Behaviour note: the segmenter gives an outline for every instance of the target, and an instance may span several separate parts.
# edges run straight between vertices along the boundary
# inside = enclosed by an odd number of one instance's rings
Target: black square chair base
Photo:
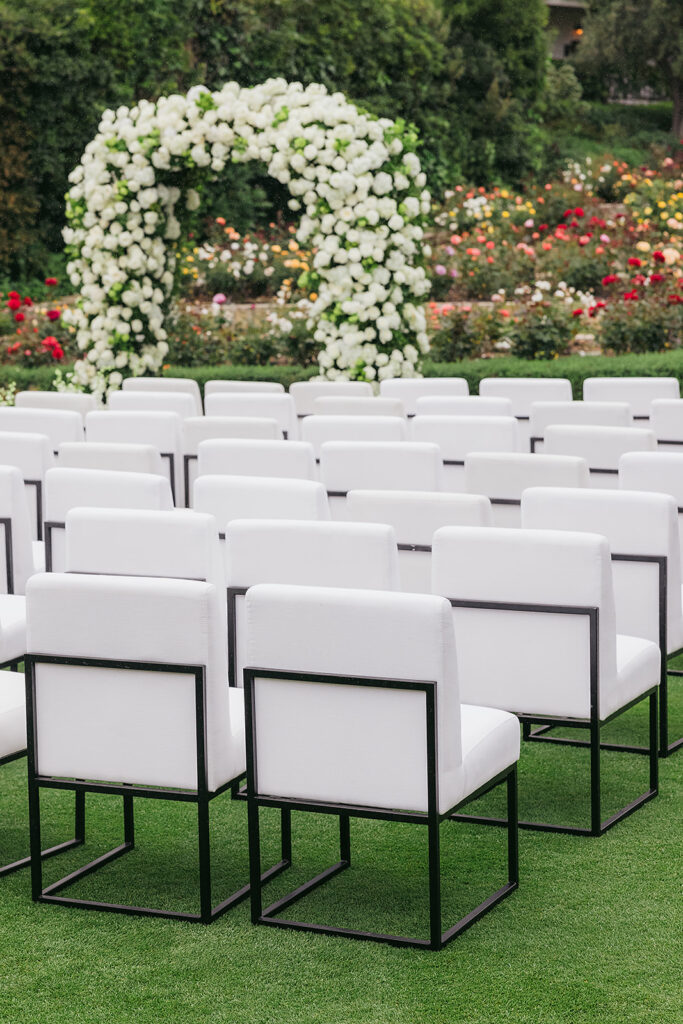
[[[438,951],[476,922],[518,887],[517,777],[516,764],[457,806],[462,806],[507,781],[508,882],[500,888],[451,927],[443,932],[441,918],[440,823],[452,816],[452,810],[443,814],[400,812],[348,805],[318,804],[248,795],[251,878],[251,919],[254,924],[383,943],[398,947],[408,947]],[[316,924],[276,916],[347,868],[351,865],[350,822],[351,817],[398,821],[424,825],[428,830],[429,909],[429,938],[416,938]],[[279,807],[283,810],[299,810],[339,815],[339,861],[285,896],[263,909],[260,876],[260,852],[259,809],[262,805]]]
[[[594,716],[588,721],[519,715],[525,738],[574,746],[590,748],[590,828],[519,820],[519,828],[532,831],[549,832],[586,836],[600,836],[658,794],[658,780],[657,715],[658,699],[657,688],[653,688],[601,722]],[[650,745],[644,750],[649,756],[649,788],[603,822],[601,817],[600,798],[600,754],[603,749],[631,751],[631,748],[618,745],[600,743],[600,728],[646,698],[649,702],[649,727]],[[543,735],[546,730],[560,726],[581,729],[590,729],[590,740],[577,740]],[[507,824],[507,819],[453,813],[452,819],[474,823],[502,826]],[[530,727],[534,724],[542,724],[543,728],[533,732]],[[640,748],[635,748],[635,752],[640,752]]]

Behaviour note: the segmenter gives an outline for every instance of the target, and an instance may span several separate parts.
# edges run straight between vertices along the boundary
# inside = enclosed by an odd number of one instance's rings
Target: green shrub
[[[525,309],[521,315],[513,320],[506,333],[514,355],[526,360],[554,360],[566,352],[573,333],[571,315],[564,306],[554,305],[547,303],[539,303]]]
[[[658,352],[679,346],[683,340],[683,305],[664,306],[651,300],[626,301],[610,303],[604,312],[601,321],[601,342],[603,349],[612,351],[616,354]]]

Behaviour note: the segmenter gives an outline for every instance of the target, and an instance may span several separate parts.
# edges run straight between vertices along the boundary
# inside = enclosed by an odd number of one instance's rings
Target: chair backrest
[[[215,517],[220,537],[224,537],[227,524],[235,519],[281,519],[326,520],[331,517],[326,493],[323,485],[315,481],[279,478],[206,475],[198,477],[194,484],[193,497],[193,508],[198,511],[207,512]]]
[[[329,396],[320,396],[313,401],[313,415],[350,416],[376,416],[405,417],[405,409],[400,399],[383,397]]]
[[[511,416],[470,416],[426,415],[418,414],[411,422],[411,432],[413,441],[430,442],[438,445],[444,462],[443,485],[444,489],[455,491],[464,491],[464,465],[466,457],[473,452],[519,452],[519,432],[517,420]]]
[[[579,456],[587,461],[591,475],[591,486],[616,488],[618,484],[618,464],[621,454],[632,451],[656,451],[656,441],[653,431],[645,428],[578,425],[551,425],[546,429],[544,451],[550,454],[558,454]]]
[[[53,451],[56,453],[61,443],[69,441],[83,441],[83,420],[81,414],[72,410],[5,407],[0,407],[0,432],[11,432],[43,434],[48,437]]]
[[[108,402],[108,410],[113,411],[128,411],[171,412],[177,414],[181,419],[198,415],[196,397],[183,391],[145,390],[130,390],[110,392]]]
[[[683,613],[681,603],[680,549],[676,503],[670,495],[637,491],[615,490],[532,488],[525,491],[522,500],[522,524],[525,528],[582,531],[604,535],[608,540],[612,557],[617,629],[619,633],[648,639],[658,644],[663,636],[660,629],[666,622],[670,651],[683,646]],[[667,559],[665,568],[656,562],[632,561],[636,557]],[[660,623],[660,600],[666,597],[667,615]]]
[[[540,401],[572,401],[572,392],[570,380],[563,378],[518,378],[490,377],[481,379],[479,386],[479,395],[486,397],[507,397],[513,402],[513,415],[526,418],[530,416],[532,403]]]
[[[511,399],[503,397],[484,397],[477,395],[462,396],[437,394],[418,397],[415,403],[415,414],[420,415],[497,416],[513,416],[513,408]]]
[[[228,585],[229,679],[231,685],[242,686],[242,671],[245,665],[244,597],[249,587],[263,582],[311,586],[339,587],[369,590],[397,590],[399,586],[398,560],[394,533],[389,525],[301,521],[237,520],[228,524],[226,531],[226,573]]]
[[[194,481],[197,475],[198,447],[202,441],[217,438],[250,438],[266,440],[275,440],[283,437],[276,420],[252,417],[197,416],[182,420],[183,472],[185,491],[185,504],[189,505]]]
[[[583,397],[585,402],[602,401],[615,401],[628,403],[635,419],[647,419],[650,414],[650,403],[656,399],[680,399],[679,379],[671,377],[594,377],[585,379],[583,385]]]
[[[577,532],[466,527],[446,527],[435,532],[433,548],[433,591],[454,601],[454,618],[458,647],[458,663],[463,701],[523,713],[587,719],[590,712],[590,615],[571,612],[566,609],[597,609],[597,635],[600,694],[616,685],[616,627],[609,546],[605,537]],[[519,604],[544,608],[532,611],[498,607]]]
[[[44,574],[33,577],[27,589],[27,644],[30,653],[66,658],[112,661],[112,666],[98,667],[86,663],[63,665],[37,661],[34,666],[37,771],[46,775],[178,788],[198,789],[196,683],[192,674],[177,672],[178,666],[199,666],[204,668],[207,787],[212,790],[238,775],[244,766],[244,755],[230,735],[238,735],[239,723],[232,722],[226,682],[225,627],[217,588],[207,583],[186,580],[69,574]],[[129,662],[155,663],[155,671],[122,667]],[[158,665],[175,666],[175,671],[164,672]]]
[[[247,655],[250,666],[270,671],[268,676],[256,674],[253,685],[254,736],[258,759],[258,790],[308,800],[426,811],[427,807],[425,693],[419,690],[353,684],[353,678],[412,681],[424,680],[437,699],[437,769],[439,781],[439,809],[443,811],[461,784],[460,702],[453,630],[448,603],[428,595],[261,584],[250,589],[247,598]],[[344,677],[348,682],[298,681],[298,673]],[[283,678],[284,671],[294,673],[294,678]]]
[[[50,571],[62,571],[65,563],[65,545],[64,530],[67,514],[73,507],[165,510],[171,509],[173,505],[169,483],[165,477],[150,474],[74,468],[53,468],[46,473],[45,490],[46,520],[45,524],[46,544],[46,568]]]
[[[650,406],[650,426],[656,437],[659,449],[665,451],[669,450],[673,451],[682,450],[683,440],[683,399],[655,399]]]
[[[618,467],[619,488],[632,491],[644,491],[657,492],[671,495],[677,505],[679,536],[681,551],[681,564],[683,568],[683,448],[675,452],[660,451],[654,452],[629,452],[620,457]]]
[[[25,593],[26,581],[35,572],[34,568],[29,511],[23,479],[20,471],[14,466],[0,465],[0,593],[21,595]]]
[[[43,505],[43,486],[45,474],[54,464],[54,456],[51,442],[46,434],[34,433],[13,433],[0,431],[0,465],[11,465],[18,468],[23,478],[27,496],[33,539],[42,539]]]
[[[205,411],[207,416],[268,418],[276,420],[283,436],[291,440],[296,440],[298,436],[297,427],[296,411],[292,397],[288,394],[278,393],[250,392],[245,393],[235,392],[207,394],[205,398]]]
[[[406,592],[431,592],[431,551],[433,536],[436,530],[445,525],[470,525],[491,526],[491,507],[489,499],[481,495],[457,494],[438,492],[351,490],[347,496],[346,514],[350,521],[390,524],[394,529],[398,546],[401,589]]]
[[[181,430],[182,419],[177,413],[166,411],[117,411],[105,410],[88,414],[86,418],[86,437],[88,442],[125,443],[141,443],[154,446],[161,454],[175,500],[182,504],[183,490],[181,468],[182,445]]]
[[[382,397],[401,399],[407,415],[411,416],[420,411],[418,403],[426,396],[467,396],[469,392],[469,386],[466,378],[456,377],[447,378],[391,378],[381,381],[379,389]]]
[[[468,493],[485,495],[491,500],[494,526],[520,526],[520,504],[523,491],[530,486],[588,487],[590,478],[586,460],[578,457],[523,453],[473,453],[465,459],[465,488]]]
[[[84,442],[68,442],[61,445],[59,451],[59,468],[83,468],[147,473],[165,475],[165,470],[158,448],[145,444],[82,441]]]
[[[442,490],[442,469],[440,448],[434,443],[402,442],[327,442],[322,445],[320,460],[320,476],[330,498],[333,518],[345,518],[346,493],[353,489],[407,490],[428,491]]]
[[[343,381],[312,380],[293,382],[289,388],[289,393],[295,403],[297,415],[301,417],[314,413],[313,403],[317,397],[334,395],[345,396],[372,397],[373,393],[372,386],[369,382],[359,381]]]
[[[205,382],[204,391],[205,396],[211,394],[231,392],[247,392],[280,393],[284,392],[284,385],[278,382],[217,379]]]
[[[192,398],[194,405],[194,412],[189,415],[202,415],[202,398],[198,382],[191,378],[174,378],[151,377],[141,376],[143,377],[129,377],[123,380],[122,389],[125,391],[166,393],[170,392],[177,393],[181,392],[187,394]]]
[[[407,440],[407,426],[405,416],[336,416],[313,414],[304,418],[300,425],[300,434],[303,440],[312,444],[317,459],[319,458],[322,444],[328,441],[386,441],[395,442]]]
[[[98,408],[98,402],[94,395],[85,393],[73,392],[38,391],[31,390],[17,393],[15,397],[15,407],[20,408],[47,409],[68,410],[78,412],[84,420],[87,413]]]
[[[239,439],[213,439],[200,442],[198,449],[198,461],[197,476],[227,474],[228,475],[292,478],[316,480],[315,458],[312,446],[305,442],[277,440]]]
[[[574,424],[627,427],[633,425],[630,407],[626,402],[570,401],[566,402],[533,402],[531,408],[530,421],[531,451],[544,450],[542,443],[547,427],[554,424]]]

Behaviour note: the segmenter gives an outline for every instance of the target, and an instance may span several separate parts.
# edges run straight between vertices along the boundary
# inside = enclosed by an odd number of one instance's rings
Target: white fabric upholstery
[[[87,469],[69,469],[53,468],[46,475],[46,521],[64,523],[70,510],[77,507],[94,508],[118,508],[164,510],[171,509],[173,505],[169,484],[165,477],[149,474]],[[60,572],[64,564],[64,530],[58,529],[52,531],[52,570]]]
[[[519,417],[530,416],[532,403],[540,401],[572,401],[571,382],[566,378],[517,378],[489,377],[481,380],[479,386],[479,394],[484,397],[507,397],[513,402],[513,414]]]
[[[350,416],[346,415],[338,416],[313,414],[305,417],[300,424],[300,433],[303,440],[312,444],[316,457],[319,458],[322,444],[328,441],[386,441],[395,442],[407,440],[407,420],[402,416],[370,416],[360,415]]]
[[[625,402],[589,401],[568,401],[566,402],[534,402],[531,407],[529,430],[531,437],[543,438],[548,426],[555,424],[575,424],[626,427],[632,426],[632,417],[629,405]],[[535,451],[544,450],[542,444],[537,441]]]
[[[680,399],[680,389],[678,379],[671,377],[652,377],[603,377],[585,378],[583,385],[583,397],[585,402],[614,401],[628,403],[633,416],[646,417],[650,416],[650,404],[655,399]]]
[[[187,394],[192,398],[194,405],[194,412],[189,415],[202,415],[202,402],[201,393],[198,382],[191,378],[177,378],[149,377],[143,376],[141,377],[129,377],[124,380],[122,385],[123,391],[148,392],[159,392],[163,393],[170,392],[177,393],[181,392]]]
[[[0,593],[24,594],[27,580],[35,571],[33,555],[30,519],[27,498],[21,473],[16,467],[0,465],[0,519],[9,520],[10,527],[13,585],[13,591],[8,590],[8,569],[6,557],[6,526],[0,523]]]
[[[98,408],[98,403],[94,395],[85,393],[45,391],[30,390],[17,393],[15,397],[15,408],[71,410],[77,412],[84,419],[87,413]]]
[[[148,473],[165,476],[165,468],[158,449],[152,445],[106,442],[66,442],[59,447],[59,468],[84,468]]]
[[[193,494],[193,509],[211,514],[215,517],[220,532],[224,532],[226,525],[234,519],[281,519],[326,520],[330,518],[327,496],[323,485],[313,481],[279,478],[206,475],[196,479]]]
[[[17,467],[25,481],[43,482],[46,471],[54,465],[54,455],[50,440],[45,434],[29,433],[13,433],[0,431],[0,465],[9,465]],[[33,538],[38,538],[38,507],[40,507],[42,516],[43,501],[42,494],[39,494],[35,483],[26,483],[25,487]]]
[[[293,478],[314,480],[316,476],[315,458],[312,446],[308,443],[295,441],[243,439],[212,439],[199,442],[197,476],[226,474],[231,475]]]
[[[205,666],[208,785],[212,790],[240,774],[245,768],[243,724],[225,685],[227,671],[222,610],[218,590],[211,584],[187,580],[65,574],[46,574],[34,577],[27,591],[29,651],[62,656]],[[194,677],[186,675],[129,670],[37,664],[36,669],[37,769],[48,775],[197,789],[197,776]]]
[[[441,490],[441,455],[437,444],[410,442],[401,443],[381,442],[327,442],[322,446],[320,459],[321,479],[328,491],[348,491],[353,489],[410,490]]]
[[[298,438],[296,412],[292,397],[288,394],[256,392],[241,393],[237,392],[207,394],[205,398],[205,411],[207,416],[268,418],[276,420],[280,431],[292,441]]]
[[[108,399],[108,410],[113,411],[138,412],[169,412],[177,414],[181,419],[198,414],[195,397],[181,391],[127,390],[111,392]]]
[[[659,442],[666,441],[683,441],[683,399],[655,399],[650,405],[650,426]],[[676,446],[669,449],[676,452],[680,448]],[[665,443],[661,450],[668,450]]]
[[[230,392],[260,392],[281,393],[285,391],[284,386],[280,383],[268,381],[256,381],[219,379],[215,380],[207,381],[204,387],[204,391],[205,395]]]
[[[472,453],[465,460],[465,488],[468,493],[487,495],[491,500],[519,501],[525,488],[533,486],[576,487],[589,487],[589,472],[586,460],[573,456],[561,456],[525,453],[484,453]],[[501,504],[493,507],[493,524],[503,526],[519,526],[520,515],[518,506]]]
[[[681,603],[680,549],[676,503],[670,495],[621,490],[530,488],[522,496],[522,526],[527,528],[580,531],[600,534],[606,537],[612,554],[663,556],[667,558],[667,628],[669,653],[683,646],[683,614]],[[659,644],[659,615],[658,566],[650,564],[615,561],[612,564],[618,633],[644,638]]]
[[[374,394],[370,382],[356,381],[332,381],[315,379],[317,380],[293,382],[289,388],[289,393],[295,403],[297,416],[311,415],[314,411],[313,403],[317,397],[333,395],[347,396],[370,397]]]
[[[622,455],[619,460],[619,487],[628,490],[654,491],[671,495],[674,499],[679,510],[678,519],[679,541],[681,552],[681,564],[683,568],[683,515],[680,511],[683,507],[683,447],[676,452],[661,451],[651,452],[632,452]]]
[[[161,453],[172,454],[175,471],[175,490],[177,503],[183,504],[182,444],[181,429],[182,419],[177,413],[166,411],[115,411],[105,410],[88,414],[86,418],[86,437],[88,442],[141,443],[154,446]],[[165,473],[171,478],[171,470],[168,459],[164,459]]]
[[[81,414],[72,410],[5,407],[0,407],[0,432],[11,432],[41,434],[48,436],[52,451],[57,451],[61,443],[69,441],[83,441],[83,420]]]
[[[472,731],[463,739],[465,716],[461,717],[454,639],[449,604],[433,596],[260,584],[247,594],[248,659],[254,667],[306,672],[436,682],[437,698],[439,809],[443,814],[481,784],[482,761],[489,780],[519,757],[519,730],[512,717],[481,710],[467,717]],[[256,678],[255,697],[259,791],[304,799],[423,811],[427,810],[425,700],[423,693],[368,687]]]
[[[546,530],[517,530],[446,527],[436,532],[434,539],[433,592],[458,600],[598,608],[599,636],[599,712],[601,720],[659,682],[659,648],[646,641],[622,642],[619,663],[609,547],[605,537],[587,533]],[[589,625],[585,615],[468,608],[454,608],[462,700],[524,713],[586,719],[590,718]]]
[[[468,381],[464,378],[457,377],[447,378],[390,378],[380,382],[379,390],[381,396],[401,400],[407,415],[413,415],[420,411],[419,406],[420,400],[427,396],[467,396],[469,392]]]
[[[275,419],[248,417],[203,416],[185,419],[182,424],[183,444],[183,453],[197,455],[200,442],[216,438],[250,438],[266,440],[275,440],[282,436]]]
[[[483,496],[434,492],[352,490],[347,495],[346,515],[350,521],[381,523],[388,523],[394,528],[397,544],[431,546],[435,530],[446,525],[491,525],[491,507],[489,499]],[[405,592],[431,593],[431,551],[400,550],[399,555],[401,589]]]
[[[328,396],[321,396],[313,400],[313,414],[317,415],[340,416],[361,416],[404,417],[406,412],[400,399],[382,397]]]
[[[26,749],[26,719],[24,674],[3,671],[0,677],[0,759],[22,751]]]
[[[656,451],[656,440],[652,430],[642,428],[576,425],[550,425],[545,432],[545,444],[544,451],[550,454],[579,456],[585,459],[593,475],[590,485],[600,487],[618,487],[618,480],[616,473],[619,457],[626,452],[637,451]],[[612,470],[610,474],[601,474],[599,470]]]
[[[470,416],[424,415],[419,414],[411,422],[410,428],[413,441],[430,442],[438,444],[443,460],[464,462],[471,452],[519,452],[519,433],[517,420],[511,416]],[[445,489],[460,491],[465,489],[464,470],[462,466],[444,466],[443,485]]]
[[[0,594],[0,663],[22,660],[26,652],[26,598],[22,595],[12,595]],[[0,676],[0,682],[4,675],[4,671]]]
[[[441,416],[513,416],[512,402],[509,398],[501,397],[461,396],[440,394],[417,397],[415,404],[415,415]]]

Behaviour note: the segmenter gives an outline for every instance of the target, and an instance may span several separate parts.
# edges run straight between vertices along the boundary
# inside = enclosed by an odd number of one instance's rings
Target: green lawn
[[[681,881],[682,753],[661,761],[661,795],[599,839],[521,832],[520,839],[521,888],[442,952],[424,952],[251,926],[246,902],[209,926],[119,916],[31,903],[26,870],[0,881],[0,1021],[83,1024],[226,1022],[233,1024],[397,1024],[508,1022],[512,1024],[626,1024],[681,1021]],[[352,867],[296,906],[300,917],[332,924],[425,934],[426,848],[424,829],[406,825],[352,821]],[[136,802],[136,850],[70,890],[75,895],[196,910],[193,808],[141,800]],[[505,841],[501,830],[447,822],[442,825],[444,928],[504,881]],[[520,766],[520,813],[581,824],[587,821],[587,754],[580,750],[525,743]],[[247,881],[246,806],[225,795],[213,802],[214,902]],[[265,890],[273,899],[337,859],[333,818],[296,814],[293,821],[294,866]],[[45,880],[56,878],[121,841],[121,799],[89,796],[87,807],[88,845],[46,863]],[[5,863],[26,850],[25,761],[0,767],[0,856]],[[603,818],[647,787],[647,760],[636,755],[603,753]],[[46,844],[69,836],[71,796],[52,792],[43,798]],[[608,727],[612,735],[644,740],[644,706]],[[264,865],[277,859],[276,815],[264,812]],[[672,736],[683,732],[683,700],[676,694],[672,703]]]

